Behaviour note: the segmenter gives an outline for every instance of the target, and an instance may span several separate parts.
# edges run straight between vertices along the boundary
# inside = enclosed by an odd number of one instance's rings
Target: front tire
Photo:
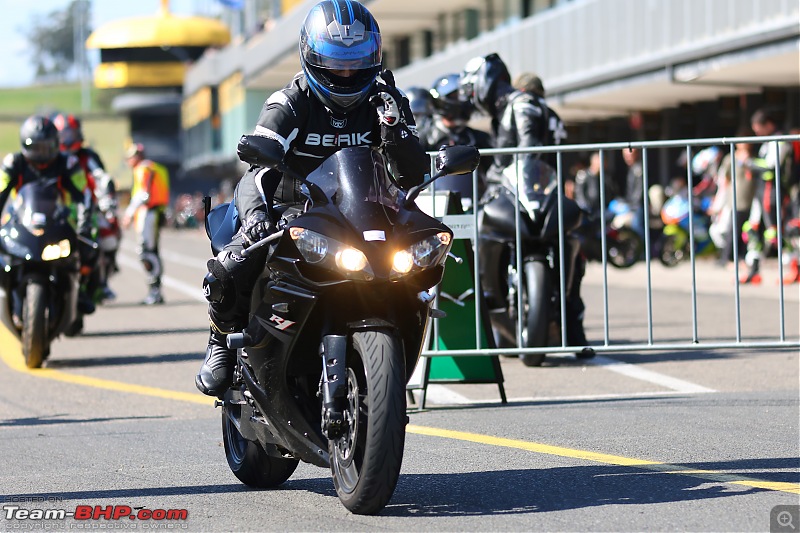
[[[664,239],[661,251],[659,257],[662,264],[667,267],[673,267],[678,265],[683,259],[685,255],[684,248],[678,246],[676,235],[667,235]]]
[[[622,269],[632,267],[639,259],[642,255],[643,251],[643,244],[641,236],[633,230],[629,228],[620,228],[613,243],[609,244],[607,259],[612,266]]]
[[[40,368],[49,351],[48,324],[46,290],[43,284],[37,281],[30,281],[26,288],[26,295],[23,308],[22,348],[27,368]]]
[[[381,511],[391,498],[398,480],[404,451],[406,416],[405,373],[402,343],[391,334],[384,331],[361,331],[353,333],[352,348],[347,357],[347,404],[344,415],[348,426],[346,434],[339,439],[328,441],[332,475],[337,494],[345,507],[355,514],[375,514]]]
[[[299,463],[298,459],[279,458],[268,455],[260,444],[248,440],[243,437],[231,417],[235,418],[241,423],[249,423],[249,421],[242,421],[239,406],[230,406],[226,403],[222,410],[222,425],[224,449],[229,466],[234,475],[243,483],[253,488],[273,488],[283,483],[293,474]]]
[[[548,337],[550,297],[550,273],[546,265],[539,261],[530,261],[524,264],[525,277],[523,287],[523,308],[525,313],[526,327],[524,331],[523,342],[523,347],[543,347],[547,345]],[[534,367],[542,366],[547,354],[521,354],[520,359],[525,366]]]

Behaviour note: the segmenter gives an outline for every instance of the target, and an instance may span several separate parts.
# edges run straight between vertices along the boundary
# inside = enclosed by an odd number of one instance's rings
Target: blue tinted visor
[[[329,31],[319,32],[301,39],[300,46],[300,52],[307,64],[313,67],[329,70],[368,70],[381,65],[381,38],[379,33],[368,31],[353,30],[354,25],[349,27],[348,35],[343,35],[334,29],[332,36]]]

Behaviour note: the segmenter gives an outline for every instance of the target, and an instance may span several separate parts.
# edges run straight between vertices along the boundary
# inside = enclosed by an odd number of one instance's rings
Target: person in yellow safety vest
[[[127,164],[133,169],[133,183],[130,202],[122,221],[124,228],[128,228],[133,221],[135,227],[139,257],[148,275],[149,292],[141,304],[147,305],[162,304],[164,300],[161,291],[161,278],[163,270],[158,248],[160,233],[160,228],[163,224],[170,193],[169,172],[164,166],[145,158],[145,149],[141,143],[133,143],[126,153]]]

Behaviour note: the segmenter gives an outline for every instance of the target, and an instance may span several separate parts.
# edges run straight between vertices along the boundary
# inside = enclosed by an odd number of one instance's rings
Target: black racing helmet
[[[460,74],[452,73],[439,78],[434,84],[429,92],[430,93],[435,114],[452,121],[465,123],[469,121],[473,110],[473,105],[467,100],[461,98],[459,88]]]
[[[422,87],[414,86],[407,89],[405,93],[409,101],[410,109],[416,120],[418,123],[422,117],[431,117],[433,112],[431,93]]]
[[[462,99],[470,101],[478,110],[491,116],[496,113],[497,91],[499,83],[511,84],[511,76],[505,64],[496,52],[483,57],[476,57],[468,61],[461,75],[460,82],[460,91]]]
[[[380,30],[372,14],[361,4],[353,0],[323,0],[314,6],[307,15],[301,29],[299,45],[301,65],[311,90],[329,109],[345,114],[363,102],[371,92],[376,78],[382,67],[382,52]],[[348,71],[347,75],[341,75],[340,71]]]
[[[48,166],[57,156],[59,152],[59,138],[58,131],[55,125],[49,118],[39,115],[32,115],[23,122],[20,131],[20,137],[21,151],[26,161],[38,168],[43,168]]]

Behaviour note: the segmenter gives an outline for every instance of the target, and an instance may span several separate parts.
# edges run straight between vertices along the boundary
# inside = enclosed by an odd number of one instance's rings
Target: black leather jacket
[[[254,134],[276,140],[284,146],[286,164],[304,176],[316,168],[328,157],[341,148],[362,145],[380,147],[387,154],[393,174],[404,189],[420,183],[430,168],[430,161],[419,142],[413,117],[406,101],[401,104],[404,119],[394,128],[402,128],[396,142],[389,144],[382,143],[381,132],[374,106],[366,102],[346,115],[335,113],[325,107],[311,92],[304,74],[299,72],[286,87],[272,94],[263,105]],[[236,205],[242,220],[246,220],[253,212],[270,208],[276,203],[291,203],[302,201],[298,183],[290,178],[284,178],[281,172],[253,166],[246,172],[236,189]]]

